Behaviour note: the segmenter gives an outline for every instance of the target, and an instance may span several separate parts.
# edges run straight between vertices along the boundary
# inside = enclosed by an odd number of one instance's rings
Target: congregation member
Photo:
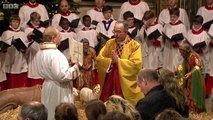
[[[137,81],[138,85],[143,93],[144,93],[145,97],[137,102],[136,107],[136,108],[139,112],[141,115],[142,120],[154,120],[157,115],[164,110],[170,108],[175,109],[176,107],[175,99],[164,89],[163,85],[160,84],[158,72],[156,70],[150,69],[141,69],[139,73],[138,72],[138,77]]]
[[[78,114],[77,109],[73,103],[61,103],[56,107],[55,112],[55,120],[78,120]]]
[[[114,94],[122,97],[132,104],[133,105],[135,105],[137,101],[143,97],[143,95],[140,91],[140,89],[137,85],[136,78],[137,74],[141,68],[142,66],[141,48],[140,44],[131,38],[127,35],[128,31],[128,24],[124,22],[116,22],[114,28],[114,34],[115,38],[108,40],[104,47],[101,50],[96,60],[97,62],[97,66],[99,82],[101,86],[102,92],[100,98],[100,100],[105,101],[103,102],[107,101],[110,96]]]

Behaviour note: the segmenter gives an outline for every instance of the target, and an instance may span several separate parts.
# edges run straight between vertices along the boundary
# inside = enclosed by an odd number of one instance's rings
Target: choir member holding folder
[[[58,47],[58,48],[65,56],[69,61],[71,57],[71,55],[70,57],[69,46],[69,39],[75,39],[75,41],[77,37],[75,31],[70,27],[70,23],[68,19],[66,18],[64,18],[62,17],[59,23],[59,24],[62,29],[60,32],[61,36],[61,42],[59,46]]]
[[[25,30],[25,32],[27,36],[29,42],[33,44],[28,48],[28,72],[29,86],[33,86],[37,84],[40,84],[40,86],[43,82],[43,78],[38,74],[38,70],[36,69],[35,62],[36,62],[34,58],[34,57],[39,50],[39,43],[43,42],[42,41],[42,34],[45,28],[41,26],[41,21],[40,23],[41,15],[36,12],[34,12],[30,14],[30,20],[28,24],[28,26]]]
[[[142,44],[142,50],[143,66],[144,68],[157,69],[162,67],[162,51],[163,45],[162,36],[162,32],[163,28],[161,24],[159,24],[153,12],[151,11],[146,11],[144,14],[143,20],[145,28],[144,31],[145,36],[142,39],[143,43]]]
[[[68,19],[71,24],[71,27],[75,29],[75,32],[77,32],[81,29],[82,25],[82,22],[81,24],[80,19],[78,15],[74,13],[73,14],[70,10],[70,6],[67,0],[61,0],[59,5],[60,11],[60,13],[55,14],[53,17],[52,22],[52,26],[56,27],[59,31],[62,30],[62,29],[59,24],[62,17]]]
[[[178,49],[180,45],[181,45],[183,40],[186,38],[187,34],[185,25],[180,21],[178,20],[180,13],[179,9],[175,8],[174,8],[170,10],[170,23],[166,24],[164,27],[164,34],[165,42],[163,54],[163,68],[168,69],[173,72],[175,72],[178,66],[181,62],[183,59],[180,54]]]
[[[26,57],[26,53],[25,55],[26,49],[25,50],[23,46],[28,47],[27,38],[24,32],[21,31],[19,26],[20,24],[20,18],[16,15],[14,15],[10,17],[10,24],[9,29],[4,32],[3,33],[1,37],[3,42],[4,41],[6,42],[9,40],[7,39],[13,38],[13,40],[11,43],[11,47],[8,47],[3,56],[5,57],[5,59],[3,63],[3,72],[6,73],[7,80],[6,80],[4,85],[3,83],[5,89],[23,87],[28,85],[27,72],[28,67]],[[21,46],[17,46],[14,44],[22,44]]]

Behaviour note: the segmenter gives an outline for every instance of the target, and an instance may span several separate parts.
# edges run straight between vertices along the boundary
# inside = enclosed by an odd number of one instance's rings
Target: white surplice
[[[213,77],[213,47],[210,47],[209,50],[209,63],[207,67],[207,71],[209,74],[209,75]],[[212,37],[213,35],[213,24],[212,24],[209,30],[209,33]],[[212,38],[211,41],[213,40]]]
[[[80,74],[79,69],[77,65],[75,65],[72,67],[70,67],[66,58],[57,48],[56,50],[56,46],[57,45],[53,44],[51,45],[55,45],[55,48],[43,49],[39,50],[36,55],[35,57],[37,66],[39,71],[39,73],[44,79],[44,81],[42,87],[41,102],[47,107],[48,111],[48,120],[54,120],[55,109],[57,105],[58,105],[62,102],[64,102],[73,103],[74,101],[72,88],[73,88],[72,84],[72,80],[74,80]],[[76,74],[73,73],[76,72]]]
[[[207,5],[200,7],[197,12],[197,15],[201,15],[203,18],[203,24],[209,21],[213,20],[213,9],[212,5],[211,7]]]

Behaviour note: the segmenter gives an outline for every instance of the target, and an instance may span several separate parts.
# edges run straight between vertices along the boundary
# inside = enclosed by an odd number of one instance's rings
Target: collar
[[[195,34],[199,34],[203,32],[204,31],[202,27],[198,30],[196,30],[192,28],[192,33]]]
[[[130,29],[137,27],[134,25],[130,27],[127,28]]]
[[[96,7],[93,9],[98,12],[102,12],[102,9],[100,9]]]
[[[175,9],[179,9],[180,7],[177,5],[173,6],[175,7],[170,7],[169,5],[168,9],[169,11],[175,8]]]
[[[38,29],[41,28],[41,25],[35,26],[30,22],[29,26],[30,28],[34,28]]]
[[[84,31],[91,30],[95,30],[95,28],[91,27],[84,27],[80,30]]]
[[[151,25],[149,26],[154,26],[158,24],[158,22],[156,18],[155,19]]]
[[[57,49],[57,47],[55,43],[51,42],[45,42],[40,44],[40,48],[41,50],[48,49]]]
[[[12,28],[11,24],[8,29],[8,30],[16,32],[22,31],[21,30],[19,26],[17,29]]]
[[[59,32],[67,33],[72,32],[76,32],[74,30],[69,27],[68,30],[65,30],[63,29]]]
[[[131,0],[129,0],[129,3],[132,5],[137,5],[142,1],[138,0],[135,2],[134,2]]]
[[[59,13],[63,16],[69,16],[71,13],[71,11],[67,11],[65,14],[65,12],[61,12]]]
[[[182,23],[179,19],[175,24],[174,24],[170,22],[171,25],[178,25]]]
[[[213,10],[213,5],[207,5],[206,3],[205,8],[208,10]]]
[[[27,5],[28,6],[32,8],[34,8],[38,6],[40,4],[36,2],[34,3],[28,2]]]
[[[109,20],[103,20],[102,23],[107,24],[108,24],[114,20],[110,18]]]

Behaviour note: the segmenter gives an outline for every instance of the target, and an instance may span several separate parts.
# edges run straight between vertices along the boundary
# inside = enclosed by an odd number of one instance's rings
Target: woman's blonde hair
[[[109,100],[105,102],[106,107],[107,111],[107,112],[111,112],[116,110],[121,112],[125,114],[131,118],[131,120],[141,120],[141,117],[139,113],[131,104],[121,97],[116,95],[111,95],[113,96],[109,97]]]

